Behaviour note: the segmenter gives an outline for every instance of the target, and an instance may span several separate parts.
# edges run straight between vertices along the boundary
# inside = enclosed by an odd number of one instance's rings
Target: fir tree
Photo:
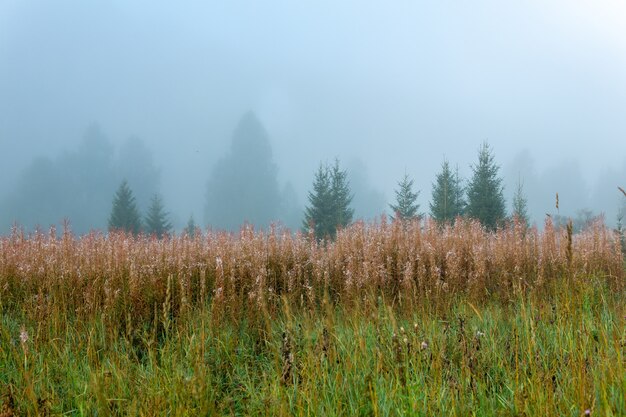
[[[303,223],[303,229],[306,233],[312,226],[316,238],[321,239],[325,237],[335,238],[337,227],[344,227],[352,221],[353,211],[350,207],[350,203],[352,199],[350,192],[346,171],[340,171],[338,160],[332,168],[327,165],[320,165],[316,174],[312,190],[308,195],[310,205],[305,209],[305,215]]]
[[[196,236],[197,230],[197,226],[194,219],[193,215],[191,215],[186,226],[184,231],[189,237],[193,238]]]
[[[463,192],[464,192],[458,172],[458,167],[455,173],[451,171],[448,161],[444,160],[442,164],[442,171],[436,176],[436,180],[433,185],[432,200],[429,206],[431,215],[433,219],[440,223],[452,222],[455,218],[464,214],[466,204],[464,199]]]
[[[111,212],[108,224],[110,231],[116,230],[120,230],[132,233],[137,235],[141,230],[141,220],[132,191],[124,179],[114,196],[112,212]]]
[[[218,161],[207,184],[206,205],[206,220],[212,227],[235,231],[246,221],[258,228],[266,227],[272,222],[278,220],[281,208],[281,195],[277,177],[277,168],[273,161],[270,139],[264,127],[253,113],[248,113],[242,117],[233,133],[229,153]]]
[[[414,181],[405,173],[404,177],[398,184],[399,188],[395,191],[396,197],[396,204],[390,204],[390,208],[393,210],[394,216],[394,220],[397,218],[401,220],[410,220],[415,218],[419,218],[422,216],[418,213],[419,205],[415,203],[420,191],[414,192],[412,188]]]
[[[478,159],[478,163],[472,167],[473,171],[473,177],[469,184],[467,193],[468,199],[467,213],[469,217],[479,220],[488,230],[495,230],[505,217],[505,201],[503,195],[502,179],[498,176],[499,166],[495,163],[493,154],[489,145],[485,141],[479,151]]]
[[[350,191],[349,182],[347,178],[347,171],[340,169],[338,160],[336,160],[330,171],[331,173],[331,190],[334,218],[334,233],[330,236],[334,237],[336,232],[336,227],[345,227],[352,222],[354,211],[350,206],[353,198]]]
[[[512,214],[515,219],[515,217],[527,227],[528,227],[529,223],[529,219],[527,209],[527,200],[523,191],[523,183],[520,178],[518,180],[517,188],[513,198],[513,212]]]
[[[172,226],[168,219],[168,215],[165,211],[161,198],[156,194],[152,197],[145,221],[146,233],[150,235],[156,235],[160,239],[165,235],[171,233]]]
[[[316,237],[320,239],[327,235],[331,235],[332,223],[332,196],[331,181],[328,168],[320,164],[313,183],[313,190],[308,193],[308,199],[310,204],[305,210],[305,214],[303,222],[303,231],[307,231],[312,227]]]

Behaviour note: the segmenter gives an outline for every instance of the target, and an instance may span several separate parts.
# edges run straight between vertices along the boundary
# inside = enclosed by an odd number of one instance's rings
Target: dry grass
[[[487,299],[507,300],[517,294],[531,292],[548,293],[555,282],[584,280],[591,275],[603,276],[612,287],[622,289],[624,273],[619,237],[600,223],[582,233],[572,236],[570,228],[555,230],[548,218],[542,233],[516,223],[495,233],[486,232],[477,222],[463,221],[441,228],[433,222],[386,223],[384,219],[380,224],[369,225],[358,223],[339,233],[335,242],[317,242],[299,234],[295,236],[283,230],[273,229],[266,235],[245,227],[237,236],[220,233],[198,234],[194,239],[183,235],[160,240],[123,234],[92,234],[77,238],[67,231],[57,238],[55,230],[26,237],[19,229],[0,240],[0,301],[4,309],[16,309],[39,321],[58,316],[57,312],[85,317],[103,315],[113,323],[126,322],[129,316],[136,324],[154,320],[156,308],[167,317],[175,318],[210,302],[213,315],[222,319],[256,318],[260,313],[274,315],[281,307],[281,299],[285,298],[294,309],[317,310],[326,296],[345,307],[381,295],[399,308],[411,310],[421,304],[444,307],[459,294],[478,304]]]
[[[623,394],[626,344],[624,299],[625,277],[619,235],[598,223],[578,235],[569,227],[555,229],[548,218],[543,232],[514,223],[492,234],[476,223],[462,220],[442,228],[433,222],[387,223],[384,219],[378,224],[357,223],[339,233],[335,242],[320,242],[276,228],[262,234],[245,227],[238,235],[215,233],[170,237],[162,240],[118,234],[75,237],[69,232],[25,235],[18,229],[0,240],[0,374],[0,415],[62,413],[209,415],[355,415],[471,415],[551,415],[599,409],[606,415],[625,415],[626,400]]]

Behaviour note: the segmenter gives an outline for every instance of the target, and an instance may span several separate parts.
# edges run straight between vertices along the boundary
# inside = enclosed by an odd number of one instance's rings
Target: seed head
[[[24,329],[26,328],[22,328],[20,331],[20,333],[19,338],[21,343],[24,344],[28,342],[29,338],[28,332]]]
[[[429,345],[427,341],[422,341],[421,345],[421,349],[424,350],[428,349]]]

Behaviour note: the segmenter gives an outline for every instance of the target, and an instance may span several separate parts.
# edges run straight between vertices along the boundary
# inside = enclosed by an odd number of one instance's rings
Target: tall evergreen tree
[[[165,235],[171,233],[172,226],[168,219],[168,215],[165,211],[162,201],[159,195],[155,194],[152,198],[145,220],[145,230],[148,235],[155,235],[160,239]]]
[[[513,211],[512,215],[515,217],[527,227],[528,227],[529,223],[529,219],[527,207],[527,200],[524,193],[523,188],[523,182],[518,178],[517,188],[515,193],[513,197]]]
[[[390,207],[393,211],[394,215],[394,219],[397,218],[401,220],[410,220],[415,218],[419,218],[422,216],[418,214],[419,206],[416,201],[420,191],[413,192],[413,187],[414,181],[405,173],[404,177],[398,184],[399,188],[395,191],[396,197],[396,204],[390,204]]]
[[[505,217],[505,201],[503,195],[502,179],[498,176],[499,166],[495,163],[494,156],[490,147],[486,141],[480,148],[478,158],[478,163],[472,167],[473,171],[473,176],[469,184],[467,193],[468,199],[467,213],[469,217],[479,220],[488,230],[495,230]]]
[[[191,215],[186,226],[184,231],[189,237],[193,238],[196,236],[196,232],[197,226],[194,219],[193,215]]]
[[[439,223],[453,222],[455,218],[464,214],[466,206],[463,187],[458,173],[458,169],[453,173],[447,160],[444,160],[442,164],[442,170],[436,177],[432,192],[432,200],[429,205],[430,209],[431,217]]]
[[[336,159],[334,164],[330,170],[332,198],[334,218],[335,233],[337,227],[344,227],[348,225],[352,222],[354,211],[351,207],[351,203],[353,199],[350,189],[347,172],[346,170],[340,170],[339,161]],[[334,237],[334,233],[331,235]]]
[[[114,197],[112,211],[109,218],[108,226],[110,231],[116,230],[120,230],[132,233],[137,235],[141,230],[141,221],[139,213],[137,209],[134,196],[126,181],[124,180],[118,189]]]
[[[281,208],[281,198],[280,189],[277,179],[277,169],[272,159],[272,151],[270,141],[266,131],[256,116],[252,113],[248,113],[242,117],[233,134],[230,151],[225,157],[218,161],[208,182],[207,186],[206,221],[214,227],[233,231],[238,229],[244,222],[248,222],[258,227],[263,227],[278,219]]]
[[[315,236],[319,239],[330,234],[333,226],[332,209],[332,197],[331,180],[327,166],[320,165],[315,175],[313,186],[313,190],[308,193],[309,206],[305,207],[305,214],[303,222],[303,231],[307,232],[312,226]]]
[[[321,239],[325,237],[335,238],[338,227],[346,227],[352,220],[353,210],[350,206],[352,198],[347,177],[347,172],[340,169],[338,160],[332,167],[320,164],[313,185],[313,190],[309,192],[308,197],[310,205],[305,209],[305,215],[303,223],[303,229],[306,233],[311,226],[317,239]]]

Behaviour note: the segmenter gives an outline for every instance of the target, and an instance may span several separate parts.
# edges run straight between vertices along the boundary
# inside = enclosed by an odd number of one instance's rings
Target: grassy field
[[[599,224],[579,235],[547,225],[543,232],[512,225],[495,233],[484,232],[477,223],[459,221],[454,227],[440,228],[431,223],[355,225],[341,232],[335,242],[324,244],[277,230],[265,234],[246,229],[236,236],[213,233],[160,240],[114,234],[74,237],[69,233],[24,235],[17,230],[0,241],[0,416],[23,415],[417,415],[500,416],[589,415],[626,416],[626,300],[624,264],[618,236]]]

